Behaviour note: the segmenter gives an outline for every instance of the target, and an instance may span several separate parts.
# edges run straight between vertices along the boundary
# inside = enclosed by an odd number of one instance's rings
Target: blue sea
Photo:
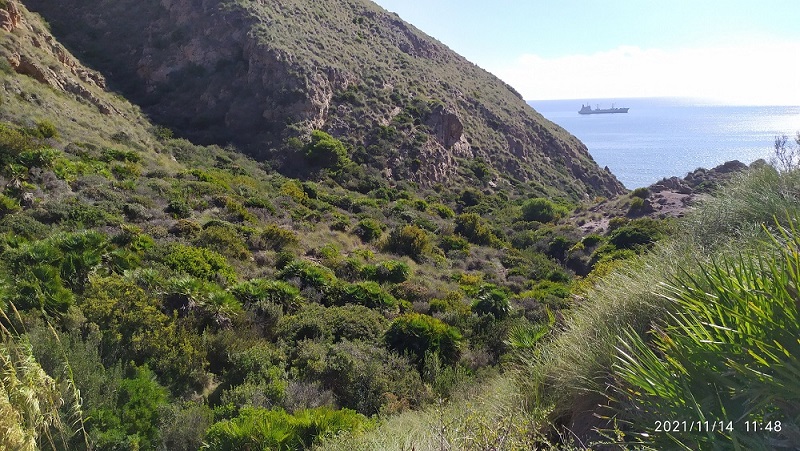
[[[532,101],[528,102],[542,115],[561,126],[581,140],[588,148],[591,155],[601,167],[607,166],[627,188],[632,189],[649,185],[665,177],[677,176],[682,177],[697,168],[711,168],[730,160],[738,160],[748,164],[761,158],[768,159],[772,151],[775,137],[784,134],[793,137],[800,128],[800,106],[743,106],[715,105],[687,99],[665,98],[612,99]],[[582,103],[609,109],[613,103],[618,107],[630,107],[628,114],[581,115],[577,113]]]

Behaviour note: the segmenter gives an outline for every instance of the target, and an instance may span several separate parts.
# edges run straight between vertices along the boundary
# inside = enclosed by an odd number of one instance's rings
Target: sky
[[[717,102],[748,105],[800,105],[800,0],[416,0],[374,0],[379,4],[513,86],[528,100],[657,97],[665,96],[702,98]]]

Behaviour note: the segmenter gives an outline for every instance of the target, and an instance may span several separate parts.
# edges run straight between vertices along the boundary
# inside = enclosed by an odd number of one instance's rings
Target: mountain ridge
[[[470,179],[468,162],[480,159],[490,169],[486,187],[522,183],[566,192],[571,198],[615,194],[625,191],[613,175],[597,167],[581,142],[528,107],[517,91],[370,1],[344,0],[320,4],[299,0],[273,5],[255,1],[199,2],[178,1],[112,2],[99,7],[70,1],[57,6],[47,1],[32,0],[25,3],[48,19],[59,39],[108,78],[110,84],[137,103],[158,123],[174,129],[181,135],[204,144],[235,144],[257,158],[277,160],[283,168],[298,161],[286,146],[288,138],[305,136],[319,128],[348,143],[355,162],[372,169],[371,174],[397,181],[412,181],[424,186]]]

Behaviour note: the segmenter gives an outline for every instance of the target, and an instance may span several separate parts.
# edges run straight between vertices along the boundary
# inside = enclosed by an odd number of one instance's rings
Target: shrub
[[[278,327],[280,337],[290,343],[294,343],[307,339],[314,339],[323,341],[334,342],[345,340],[361,340],[371,342],[378,340],[386,330],[388,322],[383,315],[362,305],[349,305],[329,307],[324,307],[317,304],[310,304],[301,308],[296,314],[283,317]]]
[[[102,151],[100,158],[101,161],[108,162],[116,161],[120,162],[137,163],[141,161],[141,156],[137,153],[133,151],[129,151],[110,148],[107,148]]]
[[[609,234],[615,230],[627,224],[630,221],[624,217],[615,217],[610,219],[608,225],[606,233]]]
[[[300,260],[295,260],[288,264],[279,272],[278,277],[284,280],[295,278],[299,279],[303,287],[313,287],[320,290],[325,290],[329,288],[332,283],[336,281],[336,277],[332,271],[326,267],[311,262]]]
[[[195,245],[215,251],[227,257],[242,260],[246,259],[251,255],[244,241],[232,227],[220,225],[211,225],[213,226],[203,228],[197,235],[193,241]]]
[[[366,218],[359,221],[356,226],[353,233],[359,237],[365,242],[371,242],[377,240],[381,236],[383,227],[380,222],[372,218]]]
[[[385,245],[386,250],[398,254],[408,256],[416,260],[420,260],[423,256],[431,251],[432,247],[430,241],[426,232],[420,228],[412,225],[407,225],[394,229],[389,236]]]
[[[429,396],[418,373],[406,358],[370,343],[359,341],[342,341],[325,347],[327,351],[319,368],[307,367],[310,371],[306,374],[322,381],[323,386],[334,393],[339,404],[345,407],[354,409],[366,415],[374,415],[388,409],[399,410],[424,403]]]
[[[460,356],[461,334],[453,327],[449,326],[440,320],[427,315],[416,313],[411,313],[399,317],[393,321],[385,336],[386,345],[391,349],[402,354],[409,354],[417,364],[421,364],[427,353],[437,353],[445,362],[452,364],[456,362]]]
[[[507,293],[496,286],[491,284],[488,284],[481,287],[478,292],[472,305],[472,311],[480,315],[491,315],[496,319],[502,319],[508,316],[510,312],[510,305]]]
[[[21,210],[21,207],[17,200],[4,195],[5,194],[0,194],[0,219],[6,216],[17,212]]]
[[[233,451],[257,449],[294,450],[310,449],[321,436],[346,431],[353,431],[359,429],[367,422],[366,418],[349,409],[335,410],[324,407],[298,411],[293,416],[280,409],[270,410],[252,407],[246,407],[241,410],[236,418],[215,423],[207,432],[204,448],[213,451]]]
[[[536,221],[546,223],[555,221],[565,216],[569,213],[567,209],[552,202],[544,198],[534,198],[525,202],[522,207],[522,218],[526,221]]]
[[[401,283],[407,281],[410,275],[410,267],[404,262],[393,260],[389,260],[373,265],[366,265],[361,269],[361,273],[364,278],[382,283]]]
[[[36,167],[41,168],[51,168],[56,160],[61,156],[61,152],[55,149],[44,147],[26,150],[17,155],[16,162],[21,165],[28,168],[32,168]]]
[[[230,354],[228,367],[225,373],[225,382],[231,385],[238,385],[247,381],[252,382],[264,383],[268,385],[272,385],[271,398],[278,401],[285,396],[285,378],[284,363],[285,357],[272,343],[262,342],[240,351],[235,351]]]
[[[285,282],[263,279],[253,279],[238,284],[231,289],[231,292],[243,303],[257,308],[264,303],[270,303],[280,306],[284,312],[293,312],[298,308],[302,302],[299,289]]]
[[[649,195],[649,189],[646,187],[641,187],[633,190],[630,194],[631,197],[637,197],[642,199],[646,199]]]
[[[5,124],[0,124],[0,167],[4,167],[9,164],[15,162],[18,155],[25,151],[34,149],[37,145],[36,141],[30,136],[21,132],[20,131]]]
[[[448,251],[458,250],[459,251],[469,251],[469,242],[463,237],[459,235],[443,235],[440,240],[440,246],[443,250]]]
[[[609,242],[618,248],[623,249],[631,249],[637,246],[647,245],[651,244],[662,237],[664,233],[664,226],[662,222],[646,218],[641,218],[630,222],[625,225],[614,230],[609,237]]]
[[[257,248],[266,249],[272,249],[278,251],[297,244],[300,240],[292,230],[285,229],[275,224],[267,224],[264,228],[258,235]]]
[[[187,219],[179,219],[170,229],[170,233],[182,237],[188,238],[192,238],[196,236],[202,229],[200,225],[194,222]]]
[[[439,203],[435,203],[430,206],[436,213],[440,218],[445,219],[450,219],[456,216],[454,211],[449,207],[443,204]]]
[[[193,212],[192,208],[186,200],[178,198],[170,200],[166,209],[166,212],[171,214],[174,218],[178,219],[182,219],[189,218]]]
[[[203,379],[203,371],[206,364],[205,355],[200,350],[196,337],[177,324],[175,318],[164,313],[160,302],[147,294],[133,282],[119,276],[113,276],[104,278],[95,278],[87,288],[85,295],[81,298],[79,306],[88,321],[100,327],[106,332],[102,334],[102,344],[100,348],[106,362],[114,362],[122,355],[140,365],[147,363],[166,382],[172,384],[180,390],[185,390]]]
[[[179,244],[173,244],[167,250],[164,262],[168,267],[177,272],[208,280],[214,280],[218,277],[223,281],[229,283],[236,279],[236,274],[234,270],[223,256],[212,250]]]
[[[232,320],[242,312],[241,303],[231,294],[225,291],[216,284],[211,282],[186,275],[174,278],[168,280],[164,295],[164,303],[166,309],[183,317],[188,317],[200,331],[210,327],[217,329],[224,329],[232,327]]]
[[[492,245],[494,246],[499,244],[499,240],[491,230],[483,219],[477,213],[467,213],[459,215],[456,219],[456,225],[454,231],[467,239],[474,244],[485,245]]]
[[[641,211],[645,209],[646,207],[645,199],[638,197],[633,197],[630,203],[629,209],[629,213],[636,213]]]
[[[43,138],[58,138],[58,131],[55,125],[51,121],[47,120],[42,120],[36,123],[36,129],[39,135]]]
[[[377,282],[368,281],[351,284],[344,284],[339,286],[337,290],[335,302],[340,305],[351,304],[363,305],[369,308],[388,310],[393,310],[397,307],[398,301],[390,294],[385,291]]]
[[[311,135],[311,141],[305,148],[305,155],[307,160],[313,165],[327,168],[338,169],[345,165],[349,160],[347,156],[347,150],[342,142],[328,134],[319,130],[314,130]]]
[[[97,446],[102,449],[116,449],[117,447],[139,449],[154,449],[158,443],[158,427],[159,409],[167,404],[168,394],[167,390],[156,382],[153,373],[145,366],[135,369],[133,377],[121,380],[114,409],[103,409],[96,411],[90,421],[95,430],[100,431],[97,441]]]

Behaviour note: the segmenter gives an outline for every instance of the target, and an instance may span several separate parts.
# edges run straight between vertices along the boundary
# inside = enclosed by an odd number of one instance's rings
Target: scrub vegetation
[[[0,71],[4,93],[0,113],[0,449],[301,450],[580,449],[594,445],[639,449],[791,448],[799,442],[797,296],[800,260],[798,191],[800,172],[784,139],[780,164],[757,166],[730,181],[680,220],[660,220],[633,214],[611,218],[606,229],[586,233],[569,219],[574,211],[590,208],[572,189],[509,184],[488,189],[480,160],[448,190],[379,178],[358,179],[361,157],[351,143],[318,129],[283,143],[296,150],[306,170],[294,178],[229,147],[197,145],[153,124],[123,98],[98,91],[97,96],[119,114],[110,114],[8,67]],[[654,429],[664,418],[706,427],[703,422],[731,421],[731,426],[689,434]]]

